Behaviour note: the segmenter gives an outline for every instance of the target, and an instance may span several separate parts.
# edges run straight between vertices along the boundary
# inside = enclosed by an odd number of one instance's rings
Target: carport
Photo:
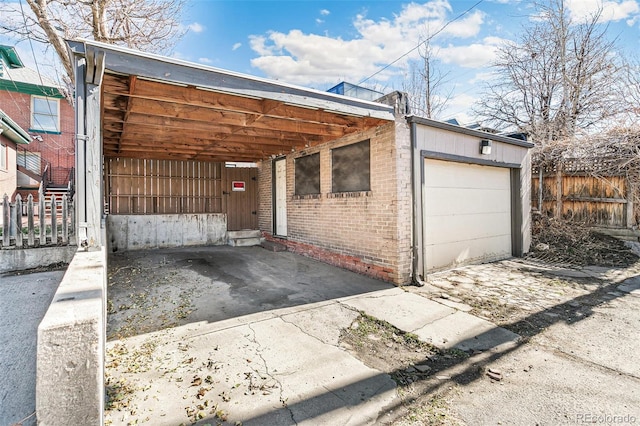
[[[77,121],[78,225],[81,244],[96,247],[109,243],[130,247],[137,244],[142,247],[219,243],[225,230],[257,229],[257,188],[255,169],[234,170],[224,166],[226,162],[253,162],[274,158],[379,126],[393,120],[393,107],[293,86],[91,41],[72,41],[67,44],[76,69]],[[110,225],[121,230],[120,234],[101,235]],[[105,211],[120,220],[105,224]],[[122,242],[122,234],[137,240]],[[151,228],[159,229],[153,236],[146,230]],[[182,236],[176,236],[176,226],[181,227]]]

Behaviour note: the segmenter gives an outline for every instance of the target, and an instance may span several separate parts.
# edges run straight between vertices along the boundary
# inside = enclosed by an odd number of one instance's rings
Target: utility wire
[[[377,71],[371,75],[365,78],[357,84],[360,85],[378,74],[382,72],[419,48],[424,44],[430,41],[434,37],[440,33],[445,29],[452,23],[456,21],[468,13],[482,3],[485,0],[478,0],[476,3],[460,14],[454,18],[448,21],[438,30],[427,38],[405,53],[393,61]]]
[[[28,34],[27,36],[34,61],[39,80],[40,80],[41,86],[45,86],[43,78],[38,65],[38,61],[36,57],[35,52],[30,34],[29,34],[27,21],[23,6],[22,0],[20,0],[19,3],[22,16],[26,33]],[[47,99],[47,107],[49,111],[50,116],[57,116],[58,120],[55,124],[56,128],[55,131],[60,132],[59,126],[60,116],[60,107],[56,115],[53,113],[50,102]]]

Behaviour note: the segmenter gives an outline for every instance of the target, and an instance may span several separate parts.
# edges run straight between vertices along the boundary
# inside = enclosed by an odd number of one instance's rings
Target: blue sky
[[[452,96],[441,118],[457,117],[464,122],[471,122],[470,107],[480,94],[482,86],[490,74],[489,66],[495,57],[496,47],[506,40],[514,40],[522,27],[536,14],[529,1],[505,0],[466,0],[433,0],[426,2],[409,2],[385,0],[351,0],[333,1],[187,0],[183,21],[186,33],[169,55],[202,64],[324,90],[344,80],[357,84],[408,52],[429,34],[442,30],[432,41],[437,60],[436,65],[446,74],[447,92]],[[632,55],[640,45],[640,0],[565,0],[571,16],[578,19],[602,6],[603,25],[608,25],[607,34],[617,38],[621,48]],[[403,89],[408,60],[417,56],[415,51],[364,83],[386,91]],[[29,47],[22,42],[21,52]],[[453,20],[469,9],[467,13]]]

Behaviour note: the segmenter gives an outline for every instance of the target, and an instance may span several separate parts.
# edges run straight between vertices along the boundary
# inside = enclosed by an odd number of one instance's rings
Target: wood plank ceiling
[[[176,85],[129,76],[106,73],[102,84],[104,156],[110,157],[214,161],[255,161],[316,145],[339,138],[351,133],[371,128],[389,122],[381,119],[354,116],[290,105],[279,101],[211,91],[190,86]]]

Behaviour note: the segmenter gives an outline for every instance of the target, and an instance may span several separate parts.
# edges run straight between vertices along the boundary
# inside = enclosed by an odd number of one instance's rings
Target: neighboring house
[[[0,201],[6,195],[12,198],[17,188],[17,171],[16,154],[18,145],[24,146],[29,144],[31,138],[27,132],[15,123],[5,112],[0,109]]]
[[[75,158],[74,121],[74,109],[65,97],[62,89],[56,84],[36,71],[25,66],[13,47],[0,45],[0,108],[32,137],[32,143],[18,148],[16,158],[18,168],[17,181],[17,189],[25,198],[30,192],[37,198],[37,190],[42,182],[48,191],[48,195],[54,191],[61,195],[73,178]]]
[[[111,250],[223,243],[227,230],[258,229],[265,238],[282,243],[292,250],[336,265],[398,284],[424,280],[430,272],[466,263],[489,261],[526,254],[530,244],[530,142],[412,116],[408,112],[406,95],[396,91],[375,102],[312,90],[95,42],[69,42],[69,50],[77,75],[76,90],[78,139],[87,141],[78,147],[78,220],[80,244],[92,249],[108,246]],[[258,168],[225,168],[226,161],[257,162]]]

